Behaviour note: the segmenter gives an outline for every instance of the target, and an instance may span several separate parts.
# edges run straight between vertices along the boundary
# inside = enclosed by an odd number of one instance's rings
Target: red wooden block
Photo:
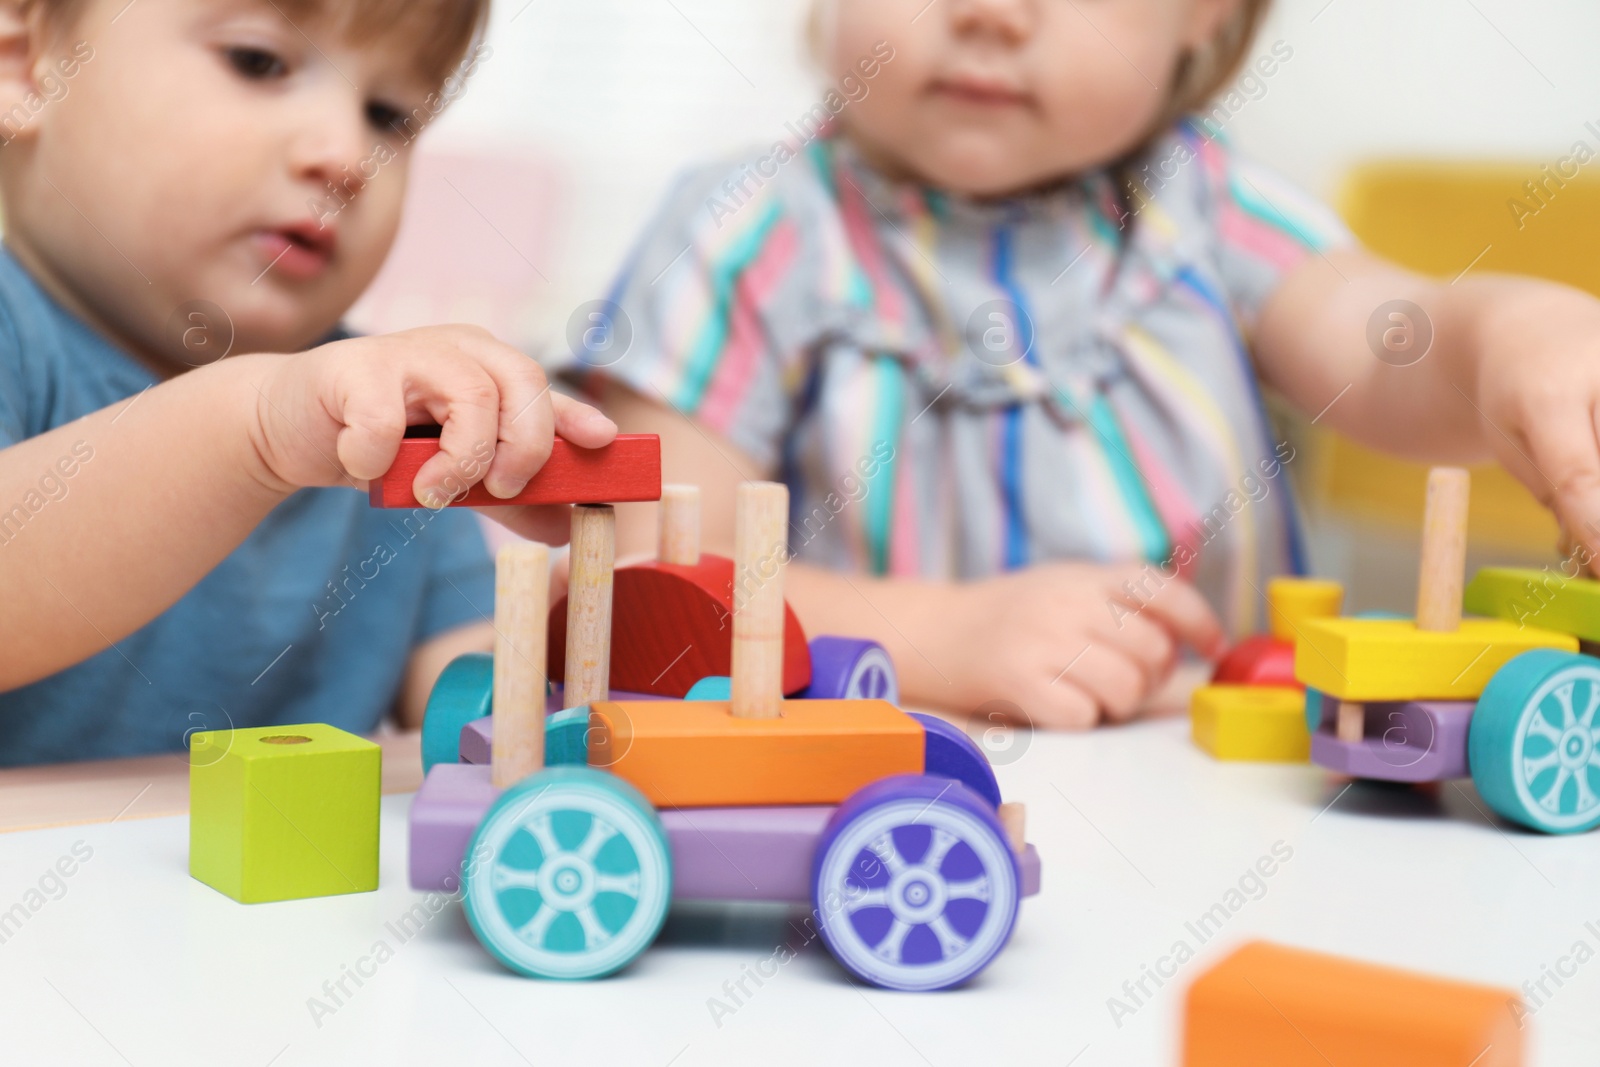
[[[1283,641],[1268,635],[1257,635],[1245,639],[1228,652],[1218,664],[1212,677],[1212,683],[1264,686],[1291,686],[1304,689],[1304,685],[1297,680],[1294,673],[1295,645],[1291,642]]]
[[[598,449],[583,449],[556,437],[550,458],[515,498],[503,499],[492,497],[479,481],[448,506],[490,506],[607,503],[659,500],[661,493],[660,437],[648,434],[619,434],[611,445]],[[393,466],[380,478],[369,483],[370,505],[382,508],[411,508],[424,506],[413,494],[413,483],[420,467],[440,450],[438,437],[408,437],[403,439]]]
[[[725,557],[703,554],[694,566],[653,562],[619,569],[614,573],[610,689],[682,698],[696,681],[707,676],[729,676],[731,671],[733,561]],[[792,609],[785,604],[783,693],[793,694],[810,683],[811,667],[807,639]],[[566,655],[566,597],[552,606],[549,621],[548,671],[553,681],[563,681]]]

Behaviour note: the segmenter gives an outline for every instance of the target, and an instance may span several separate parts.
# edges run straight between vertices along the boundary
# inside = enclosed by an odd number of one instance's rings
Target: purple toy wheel
[[[1001,795],[996,778],[986,756],[977,744],[965,731],[933,715],[911,712],[911,717],[921,723],[925,732],[925,774],[956,779],[990,802],[991,807],[998,808],[1001,802]]]
[[[802,696],[809,699],[881,699],[898,706],[899,698],[897,678],[894,666],[885,649],[875,641],[831,636],[820,636],[809,641],[811,661],[811,681]]]
[[[886,778],[857,791],[835,810],[819,840],[812,879],[815,912],[822,937],[837,960],[853,974],[879,987],[925,992],[957,985],[979,973],[1006,946],[1019,908],[1019,867],[1001,826],[987,802],[960,782],[920,774]]]

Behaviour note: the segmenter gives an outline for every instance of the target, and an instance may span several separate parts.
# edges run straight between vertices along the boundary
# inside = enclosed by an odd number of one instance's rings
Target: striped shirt
[[[1310,254],[1350,240],[1335,217],[1276,178],[1249,165],[1195,124],[1184,122],[1117,176],[1102,170],[1024,198],[977,202],[879,176],[843,139],[829,137],[698,170],[679,183],[621,271],[610,300],[619,311],[601,340],[587,333],[571,354],[577,363],[687,413],[778,472],[791,489],[791,548],[799,559],[836,569],[878,575],[971,579],[1048,560],[1145,561],[1196,581],[1236,631],[1254,626],[1264,578],[1302,569],[1298,521],[1283,468],[1294,452],[1273,438],[1247,344],[1258,312],[1285,273]]]

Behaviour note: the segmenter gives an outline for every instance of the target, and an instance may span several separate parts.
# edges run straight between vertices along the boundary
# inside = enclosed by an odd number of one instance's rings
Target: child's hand
[[[1477,402],[1488,425],[1483,432],[1497,459],[1555,514],[1561,525],[1581,547],[1582,558],[1570,573],[1579,573],[1600,558],[1600,338],[1600,302],[1577,291],[1537,284],[1510,290],[1486,321],[1478,369]]]
[[[555,433],[582,447],[602,447],[615,437],[616,425],[594,408],[550,391],[543,369],[529,357],[474,326],[441,326],[339,341],[291,356],[263,357],[255,383],[259,399],[252,436],[267,476],[288,489],[362,482],[380,477],[393,464],[407,425],[432,422],[442,425],[439,454],[422,467],[414,484],[420,500],[445,491],[447,478],[456,489],[480,482],[496,498],[514,497],[549,458]],[[566,537],[565,509],[515,508],[504,518],[520,532],[561,543]]]
[[[1224,640],[1222,627],[1201,594],[1181,579],[1161,582],[1150,567],[1054,563],[959,586],[915,639],[929,660],[958,690],[950,703],[971,709],[996,698],[1016,703],[1027,721],[1040,728],[1090,728],[1102,719],[1129,719],[1172,673],[1179,644],[1189,645],[1207,657],[1217,655]],[[926,670],[926,665],[909,662],[903,668]],[[1148,597],[1137,592],[1142,581]]]

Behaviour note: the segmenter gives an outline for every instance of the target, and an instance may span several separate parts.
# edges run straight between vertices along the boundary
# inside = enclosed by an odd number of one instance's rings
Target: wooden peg
[[[738,485],[736,501],[731,679],[732,715],[743,718],[776,718],[782,715],[782,679],[784,612],[783,569],[787,554],[788,489],[784,484],[771,482],[754,482]]]
[[[581,706],[608,699],[615,533],[615,512],[610,505],[580,505],[573,507],[570,552],[564,700],[565,707]]]
[[[1021,855],[1025,849],[1026,808],[1022,802],[1006,802],[1001,804],[997,810],[999,819],[1014,853]]]
[[[1455,632],[1461,624],[1470,477],[1467,470],[1460,468],[1436,467],[1430,470],[1427,485],[1416,617],[1417,629],[1435,632]]]
[[[1336,736],[1341,742],[1358,743],[1364,738],[1365,716],[1365,706],[1360,702],[1339,701],[1336,723]]]
[[[701,514],[700,491],[699,486],[671,484],[662,486],[658,558],[662,563],[692,566],[699,564],[700,552],[700,520]]]
[[[493,670],[493,733],[491,767],[492,784],[502,790],[544,766],[547,621],[549,594],[549,547],[538,542],[517,541],[501,547],[496,560],[495,647]]]

